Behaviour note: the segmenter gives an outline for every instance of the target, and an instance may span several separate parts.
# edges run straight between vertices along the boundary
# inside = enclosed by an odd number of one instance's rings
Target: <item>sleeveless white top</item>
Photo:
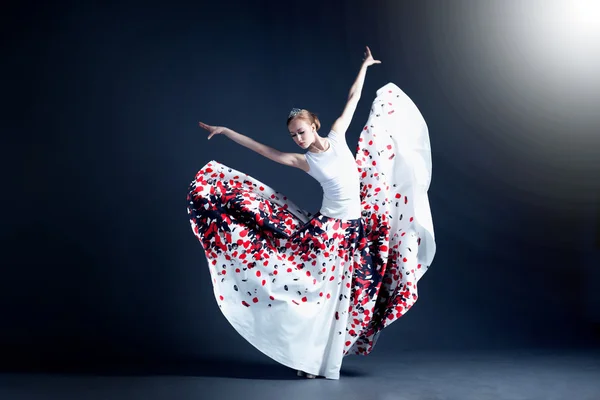
[[[321,153],[306,152],[305,157],[310,168],[308,173],[321,184],[323,191],[323,199],[320,213],[325,216],[344,220],[361,218],[360,179],[355,159],[346,142],[345,136],[341,136],[331,130],[327,137],[331,147]]]

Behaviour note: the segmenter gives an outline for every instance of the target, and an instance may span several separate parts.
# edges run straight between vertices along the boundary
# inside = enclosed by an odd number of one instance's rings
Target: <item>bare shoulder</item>
[[[349,122],[340,117],[334,123],[331,128],[331,131],[335,132],[336,135],[340,137],[345,137],[345,135],[349,125]]]
[[[293,153],[294,158],[295,160],[295,164],[294,166],[306,172],[308,172],[310,168],[304,154],[297,153]]]
[[[295,153],[284,153],[278,152],[274,156],[270,157],[272,160],[284,165],[291,167],[299,168],[307,173],[310,168],[307,161],[303,154]]]

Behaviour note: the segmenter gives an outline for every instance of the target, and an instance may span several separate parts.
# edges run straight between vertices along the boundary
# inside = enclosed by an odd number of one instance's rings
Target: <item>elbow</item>
[[[354,94],[350,94],[349,98],[348,96],[347,104],[348,108],[350,108],[354,110],[357,106],[360,99],[360,94],[356,93]]]
[[[358,91],[354,90],[349,93],[348,100],[346,101],[350,102],[354,102],[358,103],[358,102],[360,98],[360,94]]]

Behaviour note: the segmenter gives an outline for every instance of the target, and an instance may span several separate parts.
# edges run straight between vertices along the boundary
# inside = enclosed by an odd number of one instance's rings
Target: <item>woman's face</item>
[[[305,120],[300,118],[296,118],[288,124],[288,129],[292,138],[297,145],[306,150],[315,140],[316,129],[314,124],[310,124]]]

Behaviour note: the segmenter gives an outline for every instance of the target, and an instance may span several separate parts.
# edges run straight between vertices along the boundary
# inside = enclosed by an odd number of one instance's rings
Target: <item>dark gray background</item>
[[[553,79],[524,47],[509,14],[474,1],[429,1],[318,2],[238,1],[181,3],[173,2],[63,2],[61,6],[9,2],[2,12],[2,168],[7,178],[4,184],[0,289],[0,359],[4,367],[58,365],[135,360],[198,360],[209,358],[265,359],[231,329],[215,305],[203,250],[191,231],[186,212],[186,189],[198,169],[212,159],[249,174],[291,197],[301,207],[316,211],[322,199],[319,184],[303,172],[279,166],[219,136],[209,142],[197,122],[225,125],[283,151],[297,151],[286,130],[285,119],[291,107],[304,107],[319,113],[325,131],[340,113],[367,44],[382,64],[370,68],[357,112],[348,133],[348,141],[355,144],[377,89],[389,81],[397,84],[415,101],[429,125],[434,165],[430,199],[439,252],[419,286],[420,300],[406,316],[385,330],[375,352],[395,354],[414,349],[452,350],[598,345],[600,329],[600,290],[598,194],[598,129],[597,100],[569,70]]]

